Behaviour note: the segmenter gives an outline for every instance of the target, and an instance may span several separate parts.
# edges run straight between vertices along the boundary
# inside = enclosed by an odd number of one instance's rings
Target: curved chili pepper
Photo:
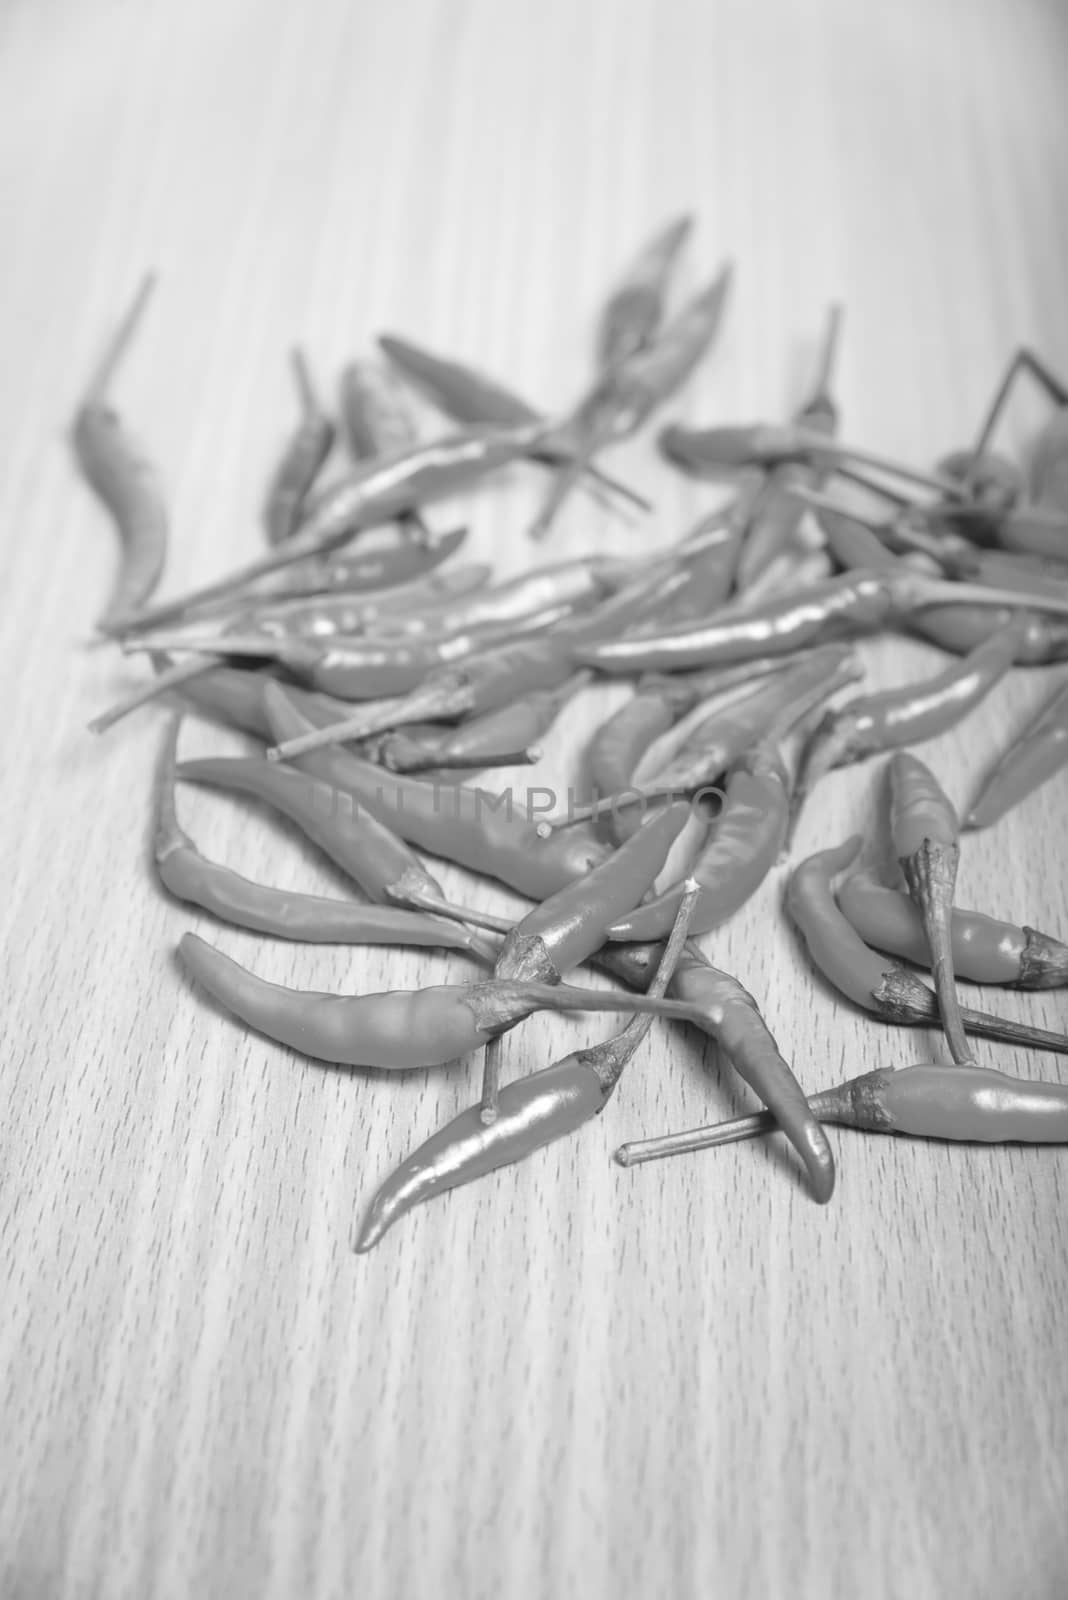
[[[772,469],[753,510],[738,563],[738,586],[744,592],[795,540],[805,509],[795,492],[798,487],[817,488],[825,476],[819,469],[806,463],[785,462]],[[792,422],[803,429],[831,437],[837,432],[839,409],[830,389],[840,341],[842,311],[839,304],[830,306],[812,390],[793,416]]]
[[[464,425],[510,428],[547,423],[546,415],[494,379],[465,364],[435,354],[400,337],[388,334],[379,336],[378,343],[389,359],[430,398],[437,408],[453,420]],[[625,499],[644,511],[651,510],[650,503],[633,489],[599,470],[594,464],[588,464],[585,471],[591,487]],[[562,443],[546,438],[531,450],[530,459],[551,467],[566,463],[572,453]]]
[[[424,502],[452,494],[525,454],[545,430],[537,426],[508,432],[474,431],[421,445],[401,456],[377,462],[339,482],[314,503],[300,529],[280,546],[220,578],[171,601],[126,615],[123,620],[129,628],[143,628],[174,620],[195,606],[240,592],[256,579],[307,558],[328,552],[360,530],[386,522]]]
[[[286,891],[257,883],[203,856],[177,821],[174,791],[176,747],[180,717],[174,718],[166,739],[160,768],[154,848],[157,872],[162,885],[178,899],[188,902],[232,925],[284,939],[309,943],[410,945],[459,949],[492,966],[497,954],[495,945],[461,923],[391,906],[365,905],[327,897]]]
[[[584,878],[561,889],[535,907],[506,935],[493,968],[495,978],[554,983],[603,945],[615,920],[635,907],[650,888],[689,817],[689,807],[676,804],[651,820]],[[496,1117],[500,1063],[499,1045],[491,1041],[486,1051],[480,1116],[487,1122]],[[687,879],[676,906],[675,924],[685,901],[688,927],[696,901],[696,882]]]
[[[776,749],[763,743],[749,750],[735,762],[726,780],[724,807],[690,870],[701,890],[690,931],[696,936],[722,924],[752,897],[778,858],[784,838],[788,808],[788,776]],[[677,883],[614,923],[607,932],[612,941],[645,941],[662,937],[674,919],[684,886]]]
[[[109,342],[77,405],[71,436],[74,453],[86,481],[113,518],[122,548],[120,569],[105,609],[96,621],[99,629],[109,632],[121,625],[126,616],[146,601],[158,584],[166,554],[168,519],[156,472],[124,428],[106,395],[115,371],[128,349],[155,286],[155,274],[147,274]]]
[[[1068,1087],[1061,1084],[1021,1080],[988,1068],[923,1063],[896,1070],[880,1069],[811,1096],[808,1103],[821,1121],[877,1132],[965,1142],[1042,1144],[1068,1142]],[[776,1119],[768,1113],[760,1113],[687,1133],[625,1146],[628,1165],[680,1152],[712,1148],[777,1131]]]
[[[719,328],[733,272],[732,264],[726,263],[712,283],[699,293],[653,342],[605,371],[557,435],[574,444],[574,456],[559,474],[529,532],[534,539],[544,537],[567,494],[581,476],[592,456],[599,450],[636,432],[654,411],[684,384],[714,341]]]
[[[187,932],[178,943],[179,954],[193,977],[229,1011],[258,1032],[314,1059],[345,1065],[400,1070],[419,1070],[448,1063],[484,1046],[494,1035],[515,1025],[537,1010],[644,1013],[686,1020],[691,1011],[677,1001],[576,988],[494,980],[463,985],[439,985],[416,991],[391,991],[353,996],[296,990],[261,979],[195,935]]]
[[[295,348],[290,357],[301,407],[299,424],[286,446],[269,486],[264,513],[264,525],[269,542],[277,544],[292,536],[300,524],[305,502],[333,448],[335,437],[334,424],[322,407],[312,381],[305,356],[301,350]]]
[[[1031,927],[1019,927],[978,912],[954,908],[951,920],[951,938],[956,974],[972,982],[1028,989],[1058,988],[1068,984],[1068,945]],[[851,875],[838,891],[839,907],[866,944],[922,965],[929,963],[930,954],[921,914],[908,895],[882,885],[869,874],[861,872]]]
[[[829,632],[871,630],[925,607],[976,602],[991,608],[1024,603],[1023,598],[994,588],[943,582],[915,572],[897,562],[897,570],[853,570],[814,586],[808,591],[775,599],[762,607],[726,615],[700,627],[575,646],[576,660],[606,673],[667,670],[743,660],[747,654],[788,653],[809,644]],[[1028,597],[1033,609],[1068,612],[1068,602],[1038,594]]]
[[[831,878],[851,865],[863,844],[856,835],[835,849],[820,852],[804,860],[795,870],[787,887],[786,907],[803,938],[814,965],[837,990],[865,1010],[886,1022],[909,1026],[937,1026],[940,1018],[937,997],[915,974],[877,954],[864,943],[838,907],[831,890]],[[986,1038],[1068,1054],[1068,1037],[962,1007],[964,1030]]]
[[[985,781],[967,816],[966,825],[971,828],[986,827],[999,820],[1013,807],[1062,770],[1068,760],[1068,683],[1056,692],[1022,734],[1004,753]]]
[[[609,854],[608,845],[576,830],[543,841],[527,805],[517,803],[509,790],[500,795],[481,788],[451,787],[444,793],[436,786],[387,773],[333,744],[298,758],[298,766],[355,796],[362,808],[370,808],[400,835],[418,847],[499,880],[538,901],[586,874]],[[283,689],[272,684],[265,693],[265,708],[277,738],[308,728],[308,722]]]
[[[673,424],[662,431],[659,441],[662,452],[676,465],[695,473],[716,476],[726,469],[758,466],[770,470],[789,463],[804,463],[825,469],[841,464],[871,469],[939,492],[951,500],[964,497],[965,491],[955,480],[909,466],[835,441],[807,426],[751,424],[747,425],[722,425],[698,430]]]
[[[825,1134],[789,1065],[781,1054],[752,996],[735,978],[715,968],[691,944],[668,988],[693,1011],[689,1019],[717,1043],[738,1073],[768,1107],[802,1160],[816,1199],[823,1204],[830,1200],[835,1184],[834,1158]],[[598,956],[596,963],[638,989],[644,987],[659,947],[631,945],[610,947]],[[629,1152],[636,1146],[623,1146]]]
[[[890,763],[890,831],[909,894],[921,913],[931,953],[932,968],[943,1028],[954,1061],[959,1065],[972,1065],[974,1059],[966,1041],[955,983],[950,923],[959,858],[959,827],[956,812],[931,770],[910,752],[898,752]]]
[[[791,809],[791,836],[804,803],[823,774],[899,746],[915,744],[934,737],[957,724],[982,702],[1013,664],[1023,627],[1015,623],[985,640],[965,658],[930,679],[854,699],[826,714],[806,742]]]
[[[973,649],[996,629],[1001,629],[1018,619],[1025,625],[1014,659],[1016,665],[1039,665],[1059,662],[1068,659],[1068,624],[1057,618],[1037,614],[1034,609],[1004,606],[993,610],[986,606],[966,605],[933,606],[907,619],[908,630],[948,651],[963,654]]]
[[[598,1045],[578,1051],[500,1090],[495,1119],[487,1126],[477,1108],[469,1108],[428,1139],[395,1170],[375,1194],[353,1245],[357,1252],[368,1252],[400,1217],[425,1200],[510,1164],[573,1132],[602,1111],[610,1099],[624,1069],[647,1034],[653,1018],[638,1015],[620,1033]],[[647,992],[654,999],[664,994],[686,940],[686,912],[692,901],[685,900]]]
[[[667,291],[679,254],[692,229],[693,216],[684,215],[674,220],[645,244],[605,303],[598,322],[596,345],[597,364],[602,371],[612,368],[650,346],[661,324]]]

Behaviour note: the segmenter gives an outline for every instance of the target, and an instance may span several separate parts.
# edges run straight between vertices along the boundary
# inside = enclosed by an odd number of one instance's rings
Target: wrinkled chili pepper
[[[911,1026],[938,1026],[939,1018],[938,997],[913,973],[877,954],[865,944],[839,909],[831,891],[831,879],[854,862],[863,841],[857,835],[835,849],[822,851],[806,859],[795,869],[787,889],[786,906],[805,943],[814,965],[840,993],[868,1012],[891,1024]],[[1038,1029],[968,1008],[961,1011],[965,1030],[986,1038],[1068,1054],[1068,1036]]]
[[[959,827],[956,812],[931,770],[910,752],[898,752],[890,763],[890,832],[909,894],[921,913],[931,953],[931,961],[943,1030],[954,1060],[959,1065],[975,1064],[965,1036],[955,984],[950,924],[959,858]]]
[[[1045,989],[1068,985],[1068,945],[1031,927],[1014,925],[975,911],[954,908],[950,925],[955,970],[959,976],[976,983],[1031,989]],[[853,873],[838,890],[838,905],[860,937],[869,945],[921,965],[929,964],[930,952],[920,912],[908,895],[883,885],[866,872]]]
[[[933,605],[976,603],[992,608],[1023,605],[1023,597],[987,587],[943,582],[909,570],[899,563],[897,570],[853,570],[814,586],[803,594],[781,597],[753,610],[732,613],[700,627],[575,646],[575,659],[606,673],[669,670],[743,660],[749,654],[788,653],[810,644],[833,632],[871,630]],[[1027,598],[1032,609],[1068,612],[1068,603],[1036,594]]]
[[[129,347],[156,283],[154,273],[143,278],[133,301],[109,341],[78,402],[70,437],[74,453],[85,480],[112,517],[121,545],[120,568],[105,609],[97,619],[97,628],[110,633],[149,598],[160,578],[166,554],[168,518],[156,472],[125,428],[106,397],[116,370]]]
[[[834,1159],[824,1131],[808,1104],[799,1083],[778,1048],[751,994],[733,977],[715,968],[690,944],[668,988],[693,1010],[689,1020],[714,1040],[741,1077],[772,1112],[802,1161],[816,1199],[824,1204],[832,1197],[835,1181]],[[660,946],[610,946],[597,957],[597,963],[635,988],[644,988]]]
[[[300,524],[307,498],[333,448],[335,437],[334,423],[323,408],[315,389],[305,356],[300,349],[291,352],[291,362],[301,409],[298,426],[287,443],[269,486],[264,511],[264,526],[269,543],[277,544],[292,536]]]
[[[652,819],[585,877],[561,889],[531,910],[506,936],[494,963],[494,978],[555,983],[604,944],[611,924],[634,908],[650,888],[689,817],[689,807],[676,804]],[[486,1050],[481,1103],[481,1119],[492,1122],[497,1113],[500,1064],[499,1041],[491,1041]],[[688,879],[679,902],[687,901],[687,926],[696,901],[695,885]]]
[[[930,679],[856,698],[826,714],[806,742],[791,809],[791,835],[804,803],[822,776],[830,771],[902,745],[911,745],[934,737],[957,724],[984,700],[1013,664],[1023,625],[1014,623],[984,641],[966,657]]]
[[[416,991],[391,991],[353,996],[296,990],[261,979],[192,933],[184,934],[177,948],[184,964],[196,981],[244,1023],[266,1036],[314,1059],[345,1065],[400,1070],[418,1070],[449,1063],[485,1045],[497,1033],[512,1027],[537,1010],[654,1014],[687,1021],[692,1009],[675,1001],[642,995],[497,980],[461,985],[439,985]]]
[[[513,428],[546,423],[548,417],[496,380],[460,362],[436,354],[405,339],[389,334],[380,336],[378,342],[384,353],[444,414],[462,425]],[[625,499],[644,511],[652,509],[649,502],[630,487],[600,471],[596,465],[589,463],[585,469],[590,488]],[[563,442],[548,439],[538,442],[530,452],[530,459],[557,468],[573,455]]]
[[[404,1160],[377,1191],[353,1243],[356,1252],[368,1252],[398,1219],[419,1203],[513,1163],[571,1133],[600,1113],[614,1092],[622,1072],[649,1031],[651,1016],[637,1016],[618,1034],[596,1046],[581,1049],[527,1077],[504,1086],[498,1099],[496,1118],[487,1126],[477,1107],[463,1111]],[[692,901],[685,898],[647,993],[655,999],[664,994],[685,944],[687,911]]]
[[[538,901],[586,874],[609,854],[607,845],[576,829],[544,841],[539,835],[529,805],[515,800],[510,790],[500,794],[480,788],[450,787],[444,791],[433,785],[385,772],[334,744],[297,758],[297,764],[313,775],[354,795],[363,808],[370,808],[405,839],[423,849],[497,879]],[[272,685],[265,693],[265,707],[277,738],[308,728],[308,722],[281,687]]]
[[[315,503],[302,527],[280,546],[220,578],[171,601],[128,614],[123,620],[128,627],[142,628],[176,620],[194,606],[242,591],[254,580],[310,556],[325,554],[362,529],[381,524],[420,504],[456,492],[523,455],[544,430],[532,427],[508,432],[474,431],[423,444],[402,456],[372,463],[335,485]]]
[[[955,1141],[991,1143],[1068,1143],[1068,1086],[1015,1078],[992,1069],[925,1062],[896,1070],[879,1069],[809,1097],[809,1105],[821,1121],[876,1132]],[[686,1151],[705,1150],[779,1130],[775,1117],[765,1112],[676,1135],[626,1146],[628,1165]]]
[[[662,229],[644,245],[606,301],[599,319],[596,342],[597,365],[603,371],[613,368],[647,348],[653,341],[661,325],[668,287],[680,252],[693,228],[693,216],[683,215]]]
[[[1049,700],[1019,738],[1010,745],[986,779],[967,815],[966,825],[972,829],[990,826],[1060,771],[1068,761],[1068,684],[1064,684]]]
[[[754,508],[738,563],[738,586],[744,592],[787,549],[796,537],[805,507],[793,491],[798,487],[817,488],[824,475],[817,467],[804,462],[785,462],[772,469]],[[839,409],[831,390],[840,339],[842,308],[836,304],[830,308],[812,389],[792,418],[793,423],[804,430],[832,437],[838,429]]]
[[[328,897],[286,891],[257,883],[203,856],[177,821],[174,791],[176,749],[180,717],[174,717],[166,738],[159,777],[154,853],[159,880],[170,893],[232,925],[284,939],[310,943],[411,945],[464,950],[491,967],[496,958],[496,946],[459,922],[389,906],[367,905]]]
[[[635,433],[656,409],[684,384],[713,343],[719,328],[733,272],[728,262],[716,277],[649,345],[605,371],[560,430],[560,437],[573,443],[574,454],[557,477],[530,531],[531,538],[543,538],[567,495],[596,452]]]

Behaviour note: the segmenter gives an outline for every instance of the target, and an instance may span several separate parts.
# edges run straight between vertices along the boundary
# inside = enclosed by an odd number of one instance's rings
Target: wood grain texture
[[[299,336],[324,376],[388,327],[506,374],[540,404],[563,405],[585,380],[597,298],[648,230],[682,207],[700,215],[685,287],[733,254],[737,288],[722,345],[675,410],[689,420],[780,415],[795,399],[829,297],[849,307],[841,384],[849,437],[924,462],[971,433],[1010,349],[1029,341],[1068,371],[1068,155],[1063,106],[1068,30],[1059,0],[904,0],[883,8],[826,0],[390,0],[8,3],[0,12],[0,186],[5,224],[0,455],[7,747],[1,796],[3,974],[0,1128],[0,1591],[9,1600],[79,1597],[592,1596],[1049,1597],[1068,1583],[1068,1380],[1064,1358],[1066,1152],[950,1149],[841,1134],[837,1200],[818,1209],[778,1150],[749,1146],[624,1173],[609,1162],[620,1139],[719,1118],[748,1102],[710,1046],[658,1025],[600,1122],[566,1145],[414,1214],[367,1259],[347,1251],[352,1214],[401,1155],[473,1096],[479,1065],[391,1078],[318,1068],[242,1032],[190,990],[172,952],[190,925],[267,976],[309,987],[379,989],[470,972],[460,957],[287,947],[221,928],[160,897],[145,856],[158,712],[92,740],[84,723],[134,678],[134,668],[86,642],[114,570],[111,532],[73,473],[63,433],[80,379],[141,271],[158,267],[161,290],[117,392],[166,475],[176,528],[166,581],[172,593],[257,550],[261,487],[293,412],[283,351]],[[928,1038],[881,1031],[839,1004],[810,974],[780,913],[781,876],[705,947],[754,991],[807,1086],[925,1055]],[[966,844],[960,899],[1065,933],[1065,783]],[[311,851],[254,809],[189,790],[180,809],[205,852],[280,885],[337,888]],[[611,463],[656,498],[656,517],[628,526],[576,500],[551,548],[637,550],[678,533],[709,497],[667,470],[644,438]],[[961,729],[922,750],[961,802],[1050,679],[1017,671]],[[471,501],[472,551],[518,572],[541,480],[519,469]],[[797,842],[806,851],[868,823],[882,777],[878,763],[829,779]],[[510,1038],[505,1070],[518,1075],[604,1028],[594,1020],[532,1022]],[[538,775],[566,779],[584,734],[622,693],[605,686],[568,709]],[[895,640],[864,647],[874,684],[933,667],[937,652]],[[1065,997],[982,993],[977,1003],[1064,1028]],[[983,1058],[1051,1077],[1059,1063],[998,1048]],[[519,903],[447,870],[447,887],[504,908]],[[191,721],[187,749],[215,737]]]

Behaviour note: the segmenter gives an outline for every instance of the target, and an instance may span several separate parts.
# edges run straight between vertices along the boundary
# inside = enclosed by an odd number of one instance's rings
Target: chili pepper
[[[334,744],[297,758],[301,768],[352,794],[363,808],[371,808],[400,835],[418,847],[499,880],[535,900],[543,900],[558,889],[583,876],[608,855],[605,844],[574,830],[549,840],[541,840],[531,813],[530,796],[525,807],[516,804],[510,790],[500,794],[480,788],[452,787],[444,794],[434,785],[384,772]],[[306,728],[309,723],[279,686],[271,685],[264,694],[265,708],[277,738]]]
[[[791,876],[785,900],[788,912],[801,933],[814,965],[840,993],[882,1020],[896,1025],[937,1026],[939,1017],[938,998],[915,974],[877,954],[863,942],[839,909],[831,892],[831,879],[854,862],[863,841],[857,835],[835,849],[817,853],[801,863]],[[995,1040],[1068,1054],[1068,1037],[966,1008],[961,1013],[966,1031]]]
[[[292,536],[300,524],[306,499],[333,448],[335,437],[333,422],[323,409],[315,390],[303,351],[297,349],[292,352],[291,361],[301,407],[301,419],[283,453],[269,487],[264,514],[265,529],[269,542],[276,544]]]
[[[853,570],[826,581],[801,594],[781,597],[751,610],[731,614],[698,627],[574,647],[575,660],[606,673],[666,670],[744,660],[747,654],[787,653],[809,644],[828,632],[871,630],[925,607],[977,603],[992,608],[1022,604],[1022,596],[983,586],[947,583],[915,572],[898,563],[898,570]],[[1038,594],[1027,597],[1032,609],[1068,612],[1068,602]]]
[[[127,642],[126,649],[135,652],[171,649],[274,660],[314,688],[343,700],[362,700],[401,696],[420,686],[432,671],[527,632],[539,632],[567,613],[559,607],[510,622],[473,628],[465,633],[427,639],[376,637],[366,639],[339,637],[324,643],[308,638],[224,634],[209,638],[161,634]]]
[[[383,704],[379,711],[363,711],[348,719],[312,729],[297,738],[287,740],[267,752],[269,759],[290,759],[337,742],[366,737],[384,729],[429,718],[448,719],[471,716],[505,706],[519,694],[559,685],[572,675],[571,645],[560,629],[544,637],[518,640],[513,644],[468,657],[464,662],[433,675],[409,696]]]
[[[342,373],[340,384],[340,406],[343,429],[350,455],[358,462],[399,454],[418,447],[418,432],[403,390],[389,369],[363,359],[349,363]],[[416,508],[401,514],[398,521],[402,531],[422,544],[431,543],[435,536]]]
[[[939,462],[936,469],[941,475],[950,477],[964,484],[972,501],[993,513],[999,513],[1009,509],[1022,499],[1024,492],[1023,477],[1015,463],[984,448],[977,450],[961,450],[952,452]]]
[[[155,860],[160,881],[174,897],[193,904],[232,925],[284,939],[312,943],[413,945],[464,950],[491,966],[497,955],[493,944],[460,923],[390,906],[366,905],[320,896],[284,891],[255,882],[203,856],[177,821],[174,791],[176,749],[180,716],[174,717],[167,735],[161,763],[154,842]]]
[[[494,965],[494,978],[554,984],[605,943],[609,928],[619,916],[633,910],[651,886],[688,819],[688,806],[676,805],[655,816],[617,850],[581,880],[566,886],[535,907],[506,935]],[[499,1040],[490,1041],[486,1049],[480,1114],[483,1122],[492,1122],[497,1114],[500,1065]],[[696,882],[688,880],[679,899],[678,915],[685,901],[687,927],[696,903]]]
[[[212,666],[204,673],[185,675],[179,683],[172,675],[175,670],[165,652],[154,652],[151,657],[154,670],[161,675],[157,683],[169,678],[174,687],[179,687],[183,698],[195,708],[227,726],[264,738],[270,738],[270,727],[263,709],[263,687],[270,674],[262,669],[241,669],[223,666]]]
[[[724,807],[690,870],[702,889],[691,926],[695,937],[722,924],[750,899],[778,858],[784,838],[788,806],[788,777],[778,753],[771,744],[761,743],[747,751],[733,763],[726,780]],[[615,941],[644,941],[661,937],[677,912],[682,887],[677,882],[612,925],[607,934]]]
[[[790,837],[805,801],[825,773],[887,750],[928,740],[954,726],[980,704],[1013,664],[1022,632],[1021,625],[1015,623],[987,638],[964,658],[930,679],[856,698],[827,713],[806,742],[792,804]]]
[[[534,691],[506,706],[493,710],[433,739],[409,739],[398,747],[403,735],[390,736],[381,755],[382,764],[396,772],[428,770],[466,765],[483,765],[508,763],[497,759],[501,752],[529,753],[549,730],[562,708],[589,680],[589,673],[577,673],[554,689]]]
[[[487,1126],[477,1108],[469,1108],[428,1139],[395,1170],[376,1193],[354,1242],[356,1252],[368,1252],[400,1217],[425,1200],[515,1162],[576,1130],[601,1112],[613,1094],[622,1072],[647,1034],[652,1018],[638,1015],[620,1033],[598,1045],[578,1051],[500,1090],[496,1119]],[[685,898],[647,993],[655,999],[664,994],[685,943],[687,914],[692,898]]]
[[[938,492],[951,500],[963,498],[966,490],[954,479],[920,470],[874,453],[843,445],[808,427],[760,424],[720,425],[699,430],[675,424],[663,429],[659,441],[662,452],[676,465],[697,475],[718,476],[723,470],[757,466],[770,470],[791,462],[805,463],[826,469],[840,465],[865,467]]]
[[[173,600],[128,615],[123,621],[130,627],[143,628],[175,620],[195,606],[239,592],[259,578],[305,558],[328,552],[358,531],[387,521],[423,502],[454,493],[525,453],[543,430],[533,427],[509,432],[469,432],[421,445],[404,455],[375,462],[336,484],[314,504],[301,528],[282,545],[214,581]]]
[[[1068,660],[1068,626],[1061,620],[1037,614],[1034,610],[1005,607],[992,611],[985,606],[956,605],[930,608],[908,619],[908,630],[949,651],[962,654],[973,649],[995,629],[999,630],[1015,620],[1023,622],[1023,634],[1015,656],[1016,665],[1038,665]]]
[[[738,585],[744,592],[795,539],[805,508],[792,491],[798,486],[813,488],[820,484],[823,474],[807,463],[785,462],[772,469],[755,506],[738,562]],[[830,307],[812,390],[792,418],[794,426],[830,437],[837,431],[839,412],[831,390],[832,377],[840,340],[842,308],[836,304]]]
[[[977,912],[954,908],[950,927],[956,974],[972,982],[1028,989],[1046,989],[1068,985],[1068,946],[1051,936],[1026,926],[1019,927]],[[878,883],[870,874],[859,872],[850,876],[838,891],[839,907],[860,937],[871,946],[925,966],[930,954],[921,914],[908,895]]]
[[[85,480],[112,517],[122,546],[120,569],[105,609],[96,622],[105,633],[120,625],[125,616],[145,602],[159,581],[166,553],[168,520],[156,472],[126,431],[106,396],[112,379],[131,342],[155,286],[155,274],[148,274],[140,285],[134,299],[108,343],[78,402],[71,433],[73,451]]]
[[[973,828],[989,826],[1059,772],[1068,760],[1068,684],[1064,684],[1046,704],[1020,737],[1007,749],[983,785],[967,816],[966,825]]]
[[[397,614],[394,618],[384,618],[378,632],[418,633],[437,632],[447,634],[491,624],[520,622],[528,617],[558,607],[584,611],[624,585],[630,576],[630,564],[592,556],[535,569],[505,583],[498,584],[464,600]]]
[[[1061,1084],[1018,1079],[991,1069],[929,1062],[894,1070],[880,1069],[809,1097],[809,1104],[821,1121],[877,1132],[966,1142],[1043,1144],[1068,1142],[1068,1087]],[[686,1133],[623,1147],[627,1152],[626,1165],[677,1153],[716,1147],[777,1131],[776,1119],[768,1113],[759,1113]]]
[[[726,263],[712,283],[699,293],[652,343],[604,372],[561,429],[563,439],[573,440],[574,455],[558,475],[530,532],[532,538],[544,537],[564,500],[596,452],[635,433],[655,410],[685,383],[713,342],[717,334],[732,277],[732,264]]]
[[[822,1204],[830,1200],[835,1184],[834,1160],[827,1138],[791,1069],[783,1057],[754,1000],[735,978],[711,966],[705,957],[690,944],[668,988],[693,1012],[688,1019],[713,1039],[742,1078],[772,1112],[804,1164],[815,1198]],[[597,964],[637,988],[644,988],[660,947],[644,945],[609,946],[597,957]],[[616,1156],[624,1164],[629,1164],[622,1154],[641,1147],[627,1144]]]
[[[741,500],[727,519],[718,511],[703,518],[680,548],[678,559],[679,586],[673,593],[657,598],[649,613],[661,626],[705,618],[725,604],[735,582],[739,557],[753,495]]]
[[[1033,351],[1022,347],[1013,356],[981,429],[975,454],[980,455],[984,452],[1017,377],[1027,371],[1046,391],[1057,410],[1037,440],[1031,470],[1031,493],[1036,502],[1059,503],[1068,510],[1068,388]]]
[[[836,569],[826,549],[805,549],[796,547],[783,551],[772,559],[743,591],[731,600],[725,610],[731,613],[751,610],[754,606],[786,593],[796,594],[830,577]]]
[[[685,215],[676,219],[646,243],[606,302],[599,320],[596,345],[597,363],[602,371],[614,368],[650,346],[661,324],[668,285],[680,252],[692,229],[693,217]]]
[[[351,1066],[413,1071],[446,1064],[484,1046],[490,1038],[541,1009],[563,1012],[611,1011],[686,1019],[690,1010],[676,1002],[655,997],[496,980],[463,985],[435,986],[418,991],[399,990],[353,996],[295,990],[263,980],[190,932],[184,934],[177,949],[195,980],[238,1018],[258,1032],[314,1059]]]
[[[959,859],[959,825],[954,808],[929,768],[910,752],[898,752],[890,762],[890,831],[909,894],[921,913],[931,953],[932,968],[943,1028],[954,1061],[959,1065],[975,1064],[965,1037],[955,984],[950,924]]]
[[[484,586],[493,571],[487,563],[465,565],[433,577],[365,595],[360,593],[325,593],[259,605],[234,619],[235,627],[246,624],[254,631],[277,637],[330,638],[344,636],[395,634],[409,613],[430,613],[434,607],[455,607],[462,597],[472,595]]]
[[[389,359],[451,419],[464,425],[511,428],[547,423],[547,416],[492,378],[462,363],[433,354],[424,348],[392,335],[382,335],[377,342]],[[650,503],[633,489],[600,471],[593,463],[585,469],[590,486],[624,498],[643,510],[652,510]],[[571,453],[563,442],[545,438],[530,451],[530,459],[549,466],[558,466],[570,459]]]

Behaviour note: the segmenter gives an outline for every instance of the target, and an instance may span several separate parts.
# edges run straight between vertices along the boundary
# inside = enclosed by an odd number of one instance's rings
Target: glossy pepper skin
[[[923,1063],[897,1070],[881,1069],[811,1096],[809,1103],[821,1120],[874,1132],[965,1142],[996,1143],[1068,1143],[1068,1087],[1061,1084],[1021,1080],[990,1069],[934,1063]],[[764,1112],[679,1136],[679,1148],[700,1149],[723,1145],[776,1130],[775,1119]]]
[[[162,885],[179,900],[195,905],[229,924],[279,938],[307,943],[412,945],[460,949],[492,965],[497,953],[492,943],[458,923],[390,906],[366,905],[327,897],[286,891],[257,883],[203,856],[177,821],[174,794],[176,748],[180,717],[175,717],[167,734],[160,766],[154,848],[157,873]]]
[[[579,829],[543,840],[523,798],[465,786],[451,786],[446,790],[399,775],[388,774],[333,744],[297,759],[298,766],[355,797],[362,809],[370,809],[398,834],[420,848],[496,878],[539,902],[582,876],[606,858],[609,847]],[[309,726],[280,688],[266,698],[267,713],[277,738]]]
[[[637,1016],[616,1036],[596,1046],[578,1051],[499,1091],[495,1119],[486,1125],[477,1107],[462,1112],[409,1156],[378,1190],[353,1244],[358,1252],[368,1251],[400,1216],[427,1199],[510,1164],[571,1133],[601,1112],[611,1097],[623,1071],[649,1030],[651,1016]],[[653,997],[663,996],[685,943],[688,905],[684,905],[646,993]]]
[[[497,981],[351,996],[296,990],[263,980],[193,934],[186,933],[177,947],[184,965],[200,985],[243,1022],[264,1035],[314,1059],[343,1065],[408,1070],[447,1064],[485,1045],[491,1038],[538,1010],[643,1012],[674,1017],[686,1014],[677,1002],[609,992]]]
[[[788,810],[788,779],[779,754],[772,746],[758,745],[740,758],[727,778],[724,807],[690,871],[701,887],[690,930],[697,936],[722,924],[750,899],[778,858],[784,840]],[[607,937],[614,941],[646,941],[662,937],[674,919],[683,890],[681,884],[676,884],[610,926]]]
[[[982,828],[992,824],[1062,770],[1068,761],[1068,683],[1060,688],[1018,739],[1009,747],[985,781],[970,809],[966,821],[968,828]]]
[[[959,976],[976,983],[1031,989],[1055,988],[1068,984],[1068,945],[1033,928],[1016,926],[972,910],[953,909],[951,931],[955,968]],[[870,874],[853,873],[839,888],[837,899],[842,912],[867,945],[926,966],[930,954],[921,914],[908,895],[878,883]]]

